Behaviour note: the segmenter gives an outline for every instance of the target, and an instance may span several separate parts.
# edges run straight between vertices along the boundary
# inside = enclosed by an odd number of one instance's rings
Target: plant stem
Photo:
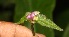
[[[31,28],[33,35],[34,37],[35,35],[34,28],[34,24],[32,22],[31,24]]]

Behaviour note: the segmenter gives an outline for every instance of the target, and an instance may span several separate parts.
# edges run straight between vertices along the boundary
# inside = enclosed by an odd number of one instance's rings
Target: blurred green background
[[[3,21],[17,22],[18,22],[23,15],[27,12],[32,11],[39,11],[43,14],[45,15],[52,20],[59,26],[65,30],[61,32],[59,31],[50,29],[39,25],[40,24],[36,25],[35,26],[35,32],[44,34],[45,35],[48,37],[69,37],[69,19],[68,21],[69,17],[69,1],[67,0],[0,0],[0,20]],[[27,23],[26,26],[29,26]]]

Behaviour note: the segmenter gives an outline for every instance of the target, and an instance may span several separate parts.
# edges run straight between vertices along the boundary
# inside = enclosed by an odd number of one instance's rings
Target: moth
[[[63,29],[62,29],[58,26],[52,21],[45,16],[46,15],[40,14],[40,12],[39,11],[36,11],[32,12],[26,12],[26,14],[21,18],[19,22],[17,22],[17,24],[24,23],[24,21],[29,21],[31,24],[32,32],[35,37],[34,28],[33,27],[35,23],[39,23],[40,25],[48,27],[54,29],[61,31],[63,31]]]

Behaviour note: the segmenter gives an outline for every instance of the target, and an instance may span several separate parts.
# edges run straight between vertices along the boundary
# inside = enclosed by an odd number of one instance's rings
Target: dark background
[[[67,0],[56,0],[56,6],[53,13],[53,18],[54,22],[62,28],[64,29],[64,31],[62,32],[55,31],[56,35],[55,37],[63,37],[60,35],[63,35],[63,32],[64,32],[66,27],[69,21],[68,18],[69,20],[69,1]],[[67,10],[67,11],[66,12],[66,10]]]

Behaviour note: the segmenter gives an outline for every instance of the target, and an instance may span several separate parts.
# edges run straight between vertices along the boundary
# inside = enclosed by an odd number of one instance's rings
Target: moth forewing
[[[24,16],[16,23],[19,24],[24,23],[25,20],[26,22],[26,16]]]
[[[63,31],[63,29],[62,29],[58,26],[52,21],[50,19],[46,18],[46,16],[42,14],[38,15],[38,17],[37,23],[41,24],[40,25],[48,27],[54,29],[61,31]]]

